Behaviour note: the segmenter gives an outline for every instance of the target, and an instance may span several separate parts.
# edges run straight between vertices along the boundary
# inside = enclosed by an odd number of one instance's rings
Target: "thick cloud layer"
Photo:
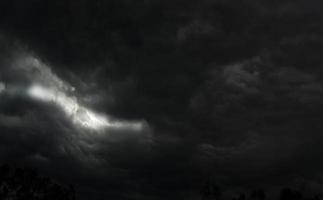
[[[247,0],[243,1],[203,0],[198,2],[177,0],[171,2],[159,1],[130,1],[126,0],[108,1],[47,1],[33,0],[28,2],[14,1],[1,1],[0,72],[0,94],[1,160],[39,167],[48,173],[76,184],[84,199],[198,199],[204,182],[208,179],[213,179],[221,185],[228,195],[261,187],[267,188],[269,194],[275,194],[278,187],[288,185],[301,188],[308,194],[322,190],[322,136],[323,80],[321,66],[323,62],[321,53],[323,49],[322,2],[317,0],[267,1]],[[111,121],[118,124],[99,131],[86,128],[105,124]],[[133,128],[132,124],[140,124],[140,128]],[[36,84],[36,90],[29,90]]]

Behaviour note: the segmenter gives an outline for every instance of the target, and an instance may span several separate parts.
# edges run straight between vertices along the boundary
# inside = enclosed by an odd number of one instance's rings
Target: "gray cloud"
[[[198,199],[201,187],[208,178],[212,177],[231,193],[262,186],[275,193],[278,187],[286,185],[296,186],[303,184],[307,186],[307,191],[315,192],[321,190],[322,144],[321,130],[323,88],[321,64],[322,38],[322,3],[316,0],[279,1],[214,1],[204,0],[199,2],[176,0],[171,2],[159,1],[81,1],[85,4],[65,4],[59,1],[44,2],[37,0],[32,5],[13,0],[14,3],[0,3],[1,29],[8,34],[0,34],[0,155],[2,160],[36,166],[51,174],[76,184],[86,199],[104,198],[121,199]],[[145,125],[142,131],[112,128],[99,132],[76,126],[64,110],[64,106],[77,104],[88,110],[117,122],[141,122]],[[59,97],[60,102],[40,101],[44,90]],[[36,98],[31,98],[27,91],[31,84],[42,85],[36,92]]]

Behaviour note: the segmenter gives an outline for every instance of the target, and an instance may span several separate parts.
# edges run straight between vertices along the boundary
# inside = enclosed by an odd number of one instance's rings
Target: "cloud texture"
[[[27,3],[16,0],[1,2],[0,69],[0,157],[3,162],[11,162],[39,167],[46,172],[77,185],[84,199],[194,199],[198,199],[202,185],[210,177],[226,189],[225,196],[259,187],[267,188],[269,195],[273,197],[278,187],[288,185],[301,188],[308,193],[322,191],[322,137],[323,79],[321,67],[323,63],[321,53],[323,49],[322,2],[315,0],[273,1],[261,0],[230,1],[217,0],[187,1],[177,0],[170,2],[156,0],[150,1],[130,1],[126,0],[110,1],[45,1],[33,0]],[[104,129],[96,130],[88,127],[99,127],[103,124]]]

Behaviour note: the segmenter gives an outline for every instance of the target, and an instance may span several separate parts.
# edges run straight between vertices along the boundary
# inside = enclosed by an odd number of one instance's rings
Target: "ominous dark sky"
[[[293,186],[308,194],[323,190],[323,1],[316,0],[110,0],[0,0],[0,161],[39,168],[43,173],[76,186],[80,199],[123,199],[140,200],[179,199],[196,200],[200,198],[200,190],[206,180],[211,179],[218,183],[228,195],[261,187],[266,189],[269,195],[275,195],[280,186]]]

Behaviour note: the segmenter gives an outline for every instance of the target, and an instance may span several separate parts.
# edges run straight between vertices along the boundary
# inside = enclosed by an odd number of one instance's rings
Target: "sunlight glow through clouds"
[[[19,61],[18,69],[23,69],[24,73],[31,79],[33,83],[27,88],[27,95],[34,99],[45,102],[54,104],[58,106],[71,120],[74,124],[80,127],[96,131],[103,130],[107,129],[140,131],[143,130],[145,126],[145,122],[141,121],[135,121],[133,122],[121,120],[112,120],[108,115],[96,113],[96,112],[82,105],[80,105],[76,97],[68,95],[69,91],[75,91],[75,88],[70,86],[69,84],[62,80],[55,74],[52,71],[46,64],[42,63],[39,59],[32,57],[28,57]],[[2,88],[0,84],[0,93]]]
[[[76,98],[70,97],[64,93],[60,91],[35,84],[28,89],[28,93],[32,98],[46,102],[50,102],[54,103],[60,107],[64,112],[67,116],[71,117],[72,121],[77,125],[79,125],[85,128],[97,130],[107,128],[126,129],[130,129],[139,131],[143,128],[143,124],[139,122],[113,122],[108,119],[108,117],[100,114],[98,114],[83,106],[78,104]]]

